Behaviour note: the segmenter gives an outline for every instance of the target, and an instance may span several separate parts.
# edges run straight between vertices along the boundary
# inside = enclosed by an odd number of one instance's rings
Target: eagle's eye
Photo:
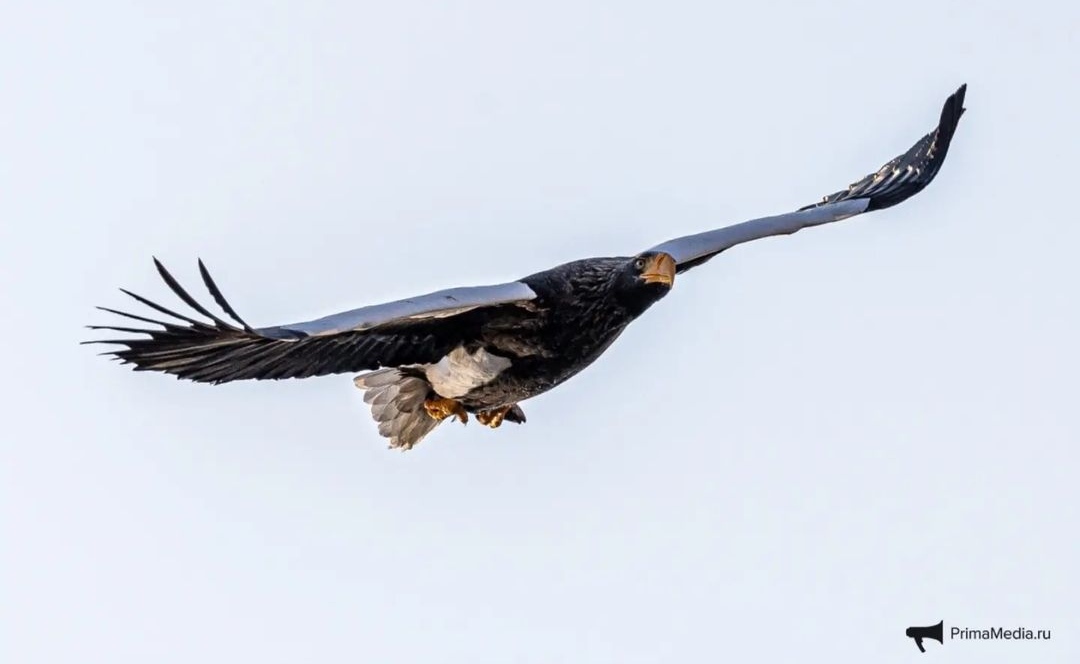
[[[643,270],[645,268],[646,262],[644,258],[638,257],[634,262],[634,268],[639,271]]]

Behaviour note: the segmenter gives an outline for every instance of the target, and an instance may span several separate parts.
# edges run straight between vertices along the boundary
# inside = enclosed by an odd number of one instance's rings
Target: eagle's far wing
[[[964,108],[965,84],[947,98],[943,106],[938,126],[918,141],[905,153],[891,160],[875,172],[816,203],[787,214],[756,219],[719,229],[674,239],[653,247],[651,251],[664,252],[674,257],[679,273],[701,264],[723,251],[735,245],[769,236],[791,234],[805,228],[837,221],[863,213],[896,205],[921,191],[933,180],[941,167]]]
[[[199,382],[221,383],[235,380],[299,378],[437,361],[457,345],[472,338],[485,316],[496,310],[524,306],[537,295],[522,282],[444,290],[412,298],[343,312],[311,321],[254,329],[236,314],[200,260],[199,268],[204,284],[216,303],[233,322],[220,318],[189,295],[157,259],[153,261],[166,284],[186,305],[209,321],[176,312],[129,291],[122,291],[147,307],[176,320],[164,321],[102,307],[103,311],[161,327],[161,329],[136,328],[113,325],[94,325],[89,328],[144,336],[83,342],[123,346],[106,353],[141,370],[158,371]]]

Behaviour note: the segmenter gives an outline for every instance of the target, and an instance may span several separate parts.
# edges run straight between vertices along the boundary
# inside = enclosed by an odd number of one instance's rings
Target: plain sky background
[[[888,3],[371,2],[367,3],[4,3],[0,23],[0,196],[4,370],[0,518],[0,659],[6,663],[383,662],[660,662],[671,661],[1076,662],[1080,657],[1078,501],[1080,330],[1076,165],[1080,142],[1080,10],[1074,2],[929,2]],[[387,450],[348,375],[303,381],[203,386],[130,371],[96,356],[81,325],[112,320],[92,306],[129,307],[118,287],[169,300],[149,261],[154,254],[195,286],[195,257],[204,258],[238,311],[256,326],[283,323],[446,287],[499,282],[584,256],[630,254],[672,237],[797,208],[873,170],[933,127],[945,96],[967,81],[968,109],[938,181],[902,206],[830,226],[742,246],[686,276],[593,367],[554,392],[523,404],[530,422],[497,430],[446,424],[409,454]],[[944,619],[947,626],[1052,628],[1050,643],[948,642],[921,656],[903,629]]]

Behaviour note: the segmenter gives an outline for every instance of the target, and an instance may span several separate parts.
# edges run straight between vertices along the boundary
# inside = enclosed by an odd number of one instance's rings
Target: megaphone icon
[[[921,652],[925,652],[923,645],[923,639],[928,638],[943,643],[943,621],[939,621],[936,625],[921,627],[909,627],[906,631],[906,636],[914,639],[916,644]]]

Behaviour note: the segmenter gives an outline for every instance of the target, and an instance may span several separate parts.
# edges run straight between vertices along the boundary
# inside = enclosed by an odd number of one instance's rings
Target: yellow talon
[[[486,411],[481,411],[477,413],[477,420],[482,424],[494,429],[499,427],[503,422],[512,405],[502,407]]]
[[[468,422],[468,414],[461,402],[453,399],[444,398],[426,399],[423,405],[425,410],[429,416],[436,420],[441,422],[449,417],[454,416],[464,424]]]

